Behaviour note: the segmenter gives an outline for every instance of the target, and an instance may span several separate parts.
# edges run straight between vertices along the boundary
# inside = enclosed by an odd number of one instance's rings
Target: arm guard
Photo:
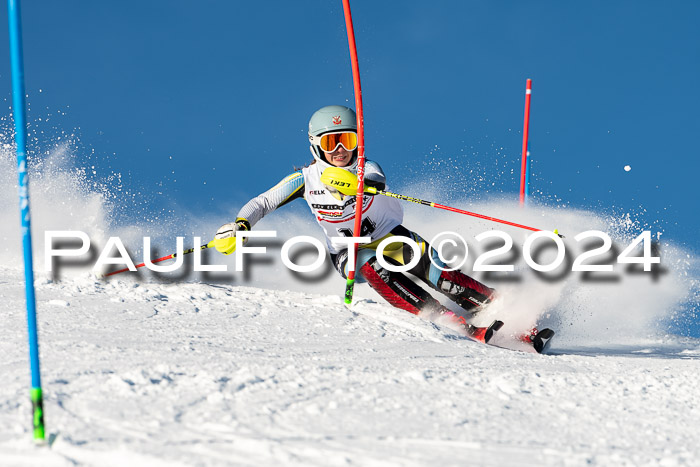
[[[366,161],[365,169],[364,184],[367,186],[373,187],[380,191],[385,189],[386,185],[386,178],[381,167],[380,168],[379,164],[373,161]]]

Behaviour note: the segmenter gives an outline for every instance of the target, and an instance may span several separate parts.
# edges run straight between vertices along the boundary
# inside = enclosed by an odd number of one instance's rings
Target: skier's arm
[[[304,177],[302,172],[295,172],[282,180],[272,188],[252,199],[242,207],[237,216],[235,222],[244,226],[245,230],[249,230],[266,215],[278,208],[304,195]]]

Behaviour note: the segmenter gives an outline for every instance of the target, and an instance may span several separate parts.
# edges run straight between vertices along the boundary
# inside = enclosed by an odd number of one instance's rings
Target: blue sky
[[[700,2],[604,1],[589,2],[449,1],[434,2],[353,0],[352,4],[363,88],[367,157],[380,161],[390,178],[406,186],[416,171],[427,174],[438,159],[506,167],[495,188],[483,183],[483,189],[517,196],[525,79],[533,79],[530,146],[534,163],[533,189],[574,207],[640,212],[646,222],[660,220],[666,237],[700,250],[696,184],[699,154],[700,106]],[[78,163],[94,165],[102,177],[114,170],[128,177],[127,186],[153,199],[151,207],[202,212],[230,220],[244,202],[310,159],[306,135],[307,119],[319,106],[354,102],[351,70],[341,1],[257,2],[211,1],[140,1],[98,2],[69,0],[60,2],[23,2],[26,86],[30,104],[29,119],[43,133],[33,148],[45,149],[52,136],[74,132],[79,139]],[[0,86],[9,105],[10,78],[7,46],[0,48]],[[1,23],[7,25],[6,10],[0,9]],[[448,192],[438,202],[450,202]]]

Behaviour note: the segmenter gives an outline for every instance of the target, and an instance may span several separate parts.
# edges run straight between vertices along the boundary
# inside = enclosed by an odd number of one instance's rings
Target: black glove
[[[365,177],[364,184],[367,187],[373,187],[378,191],[382,191],[385,189],[386,185],[385,179],[381,176],[382,180],[374,180],[369,177],[375,174],[371,174]],[[376,193],[365,192],[364,194],[367,196],[374,196]]]

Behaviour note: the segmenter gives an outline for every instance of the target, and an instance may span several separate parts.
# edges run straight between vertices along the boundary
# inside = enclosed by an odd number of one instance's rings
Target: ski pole
[[[542,229],[535,228],[496,218],[444,205],[404,195],[378,190],[373,187],[367,187],[365,191],[369,193],[380,194],[398,199],[445,210],[475,217],[508,225],[532,231],[541,231]]]
[[[179,253],[174,253],[151,261],[152,265],[153,264],[164,261],[170,259],[172,259],[179,255],[186,255],[194,252],[196,248],[191,248]],[[124,272],[129,271],[129,268],[122,269],[105,274],[102,276],[105,277],[115,275]],[[200,250],[204,250],[215,246],[215,241],[213,240],[208,243],[200,247]],[[138,268],[145,266],[145,262],[134,266]]]
[[[365,193],[376,194],[392,197],[401,200],[450,211],[508,225],[532,231],[540,231],[544,230],[480,214],[452,207],[400,194],[379,190],[374,187],[364,186]],[[350,172],[341,168],[333,167],[324,170],[321,179],[322,183],[337,190],[344,195],[355,195],[357,188],[357,176]],[[556,231],[554,233],[563,238],[563,236]]]

